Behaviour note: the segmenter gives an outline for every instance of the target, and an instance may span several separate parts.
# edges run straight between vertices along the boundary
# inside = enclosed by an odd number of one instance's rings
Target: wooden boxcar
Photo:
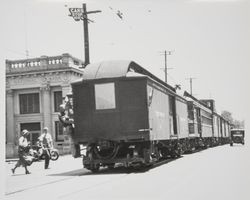
[[[188,133],[187,108],[186,100],[176,94],[175,89],[165,83],[134,62],[130,61],[111,61],[87,65],[85,70],[83,79],[72,83],[74,106],[74,117],[75,129],[72,137],[75,144],[83,144],[87,146],[86,154],[83,158],[83,164],[85,168],[95,171],[101,166],[113,167],[118,163],[128,166],[133,165],[149,165],[163,157],[172,156],[179,156],[185,148]]]
[[[209,107],[203,102],[197,99],[187,92],[185,91],[184,95],[187,99],[188,103],[188,115],[189,135],[189,143],[192,149],[211,146],[213,145],[213,113],[211,108]]]
[[[214,143],[215,145],[219,145],[221,141],[221,136],[220,123],[220,119],[222,117],[215,112],[213,114],[213,128],[214,136],[213,134],[214,138]]]
[[[220,117],[221,127],[221,133],[220,138],[221,144],[224,144],[229,143],[230,137],[230,126],[229,122],[225,119],[226,118]]]

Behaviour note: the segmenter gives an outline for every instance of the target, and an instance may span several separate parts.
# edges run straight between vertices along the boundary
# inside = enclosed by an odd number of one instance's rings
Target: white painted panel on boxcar
[[[188,131],[188,111],[186,102],[181,101],[177,99],[176,100],[176,110],[177,122],[177,126],[179,138],[188,137],[189,132]]]
[[[158,140],[169,139],[170,126],[169,125],[169,104],[168,95],[151,86],[147,86],[148,97],[149,117],[149,122],[151,131],[150,132],[150,139],[153,140]]]

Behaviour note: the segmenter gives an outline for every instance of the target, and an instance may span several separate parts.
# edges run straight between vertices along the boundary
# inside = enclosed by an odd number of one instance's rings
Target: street
[[[44,162],[37,162],[32,164],[29,168],[31,174],[25,175],[24,168],[17,168],[15,175],[12,175],[11,169],[16,162],[6,162],[6,199],[70,199],[172,199],[198,200],[211,199],[225,199],[229,200],[233,199],[248,200],[250,196],[250,170],[249,147],[246,143],[246,146],[238,145],[231,147],[229,145],[219,146],[191,154],[184,154],[180,159],[168,160],[160,163],[155,166],[143,171],[127,170],[122,168],[118,168],[113,170],[102,169],[99,173],[94,174],[87,170],[82,168],[81,158],[75,159],[69,155],[60,157],[57,161],[50,161],[50,169],[44,171]]]

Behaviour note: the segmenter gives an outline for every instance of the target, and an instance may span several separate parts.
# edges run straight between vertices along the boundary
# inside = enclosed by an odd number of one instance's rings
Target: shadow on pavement
[[[169,159],[160,161],[151,166],[145,167],[127,167],[129,168],[121,167],[116,167],[112,169],[104,168],[99,168],[101,169],[97,172],[92,172],[86,169],[80,169],[64,172],[62,173],[50,174],[47,176],[81,176],[94,175],[98,175],[117,174],[123,174],[140,173],[144,173],[153,169],[157,167],[159,167],[165,164],[175,161],[180,158],[176,158],[172,159]]]

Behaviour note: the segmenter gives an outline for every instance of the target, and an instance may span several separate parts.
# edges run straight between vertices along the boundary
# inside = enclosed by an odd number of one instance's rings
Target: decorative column
[[[73,61],[72,56],[70,54],[66,53],[65,53],[63,54],[62,55],[62,62],[64,65],[68,67],[72,67],[74,62]]]
[[[40,57],[40,65],[43,67],[47,68],[48,64],[48,56],[44,56],[46,55]]]
[[[51,84],[47,83],[43,85],[42,85],[40,89],[41,91],[41,96],[42,104],[41,102],[42,107],[43,119],[43,127],[40,127],[43,129],[44,127],[48,127],[50,133],[53,133],[51,123],[52,119],[51,118],[51,112],[50,91],[50,85]],[[53,138],[55,138],[54,135]]]
[[[15,153],[15,141],[16,135],[15,137],[16,131],[15,133],[14,115],[14,101],[13,90],[9,89],[7,90],[6,91],[6,143],[7,141],[6,148],[6,156],[9,157],[13,157]]]

